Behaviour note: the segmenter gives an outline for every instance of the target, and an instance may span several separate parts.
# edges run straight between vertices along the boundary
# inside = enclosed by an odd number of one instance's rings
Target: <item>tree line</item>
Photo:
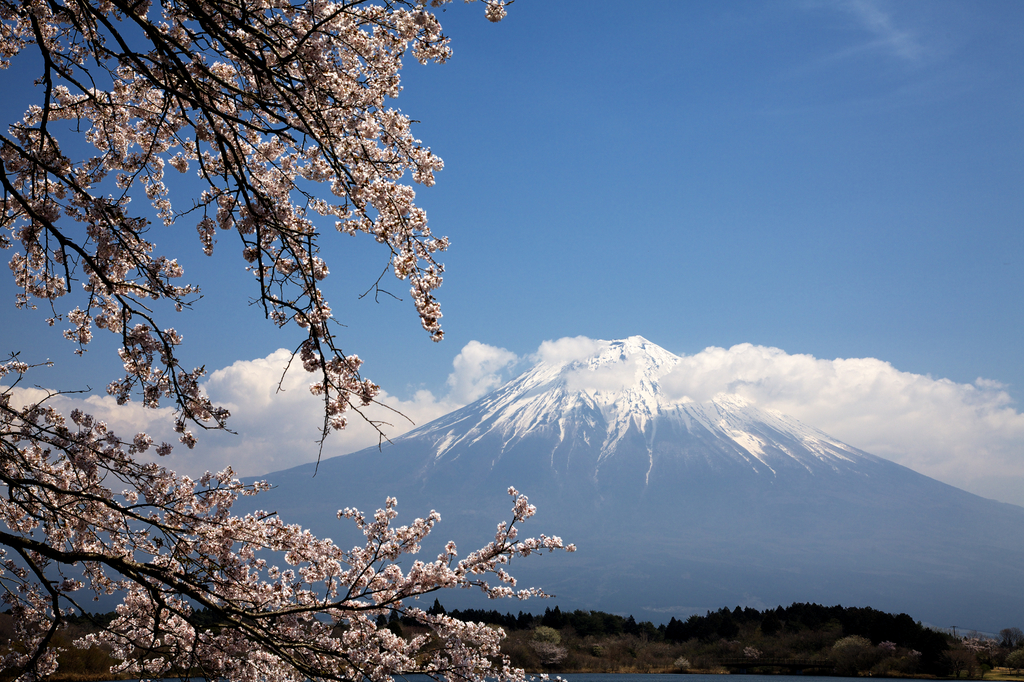
[[[594,635],[643,634],[672,641],[732,639],[739,635],[741,625],[756,625],[765,636],[771,636],[782,630],[817,630],[832,622],[840,623],[845,634],[863,636],[875,642],[892,641],[910,646],[922,651],[939,647],[946,640],[943,634],[927,628],[905,613],[894,615],[868,607],[824,606],[812,603],[795,603],[789,606],[761,611],[748,607],[722,608],[702,615],[692,614],[685,621],[672,617],[668,623],[656,626],[650,621],[637,622],[632,614],[626,617],[597,610],[578,610],[563,613],[558,606],[546,609],[542,615],[519,611],[517,615],[507,612],[503,614],[497,610],[467,609],[446,611],[436,598],[429,613],[445,613],[461,620],[494,624],[511,631],[534,628],[541,625],[559,630],[569,627],[582,636]]]
[[[995,666],[1024,669],[1024,633],[1017,627],[1003,629],[997,640],[970,634],[960,637],[927,628],[906,614],[892,614],[868,607],[848,607],[801,603],[761,611],[748,607],[723,608],[656,625],[651,622],[596,610],[561,611],[559,607],[547,608],[542,614],[501,612],[494,609],[445,609],[437,598],[427,614],[451,617],[460,621],[501,627],[508,634],[500,649],[512,665],[536,672],[697,672],[718,670],[739,660],[750,673],[785,660],[812,661],[811,669],[842,675],[978,677]],[[109,625],[116,613],[68,615],[69,634],[57,644],[67,647],[61,654],[61,669],[69,680],[99,679],[117,662],[108,649],[83,650],[68,646],[70,640]],[[379,615],[375,625],[405,639],[423,634],[421,622],[394,609],[389,616]],[[197,610],[195,621],[215,632],[229,626],[213,611]],[[9,612],[0,614],[0,649],[15,643]],[[342,636],[345,628],[339,625],[333,636]]]
[[[722,608],[656,625],[651,622],[596,610],[561,611],[559,607],[546,608],[543,614],[476,609],[446,611],[436,598],[431,613],[447,613],[461,620],[497,625],[509,632],[512,643],[526,636],[516,634],[547,627],[562,632],[560,665],[577,660],[576,667],[586,669],[615,648],[610,642],[631,639],[644,642],[649,656],[657,643],[665,646],[665,653],[680,654],[673,659],[675,669],[702,669],[726,658],[745,656],[751,659],[751,668],[766,658],[817,658],[839,674],[884,673],[973,676],[998,665],[1024,667],[1024,635],[1019,628],[1005,628],[997,639],[974,636],[957,637],[926,627],[906,613],[892,614],[869,607],[826,606],[813,603],[795,603],[761,611],[750,607]],[[524,657],[520,664],[531,668],[530,647],[523,647]],[[624,648],[635,659],[635,648],[628,645]],[[537,642],[530,641],[533,649],[538,649]]]

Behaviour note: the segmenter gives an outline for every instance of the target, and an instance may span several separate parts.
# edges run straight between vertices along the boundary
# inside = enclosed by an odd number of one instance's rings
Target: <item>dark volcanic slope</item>
[[[594,608],[654,619],[740,603],[762,607],[799,601],[861,605],[908,613],[927,622],[993,631],[1018,623],[1024,608],[1024,508],[980,498],[844,444],[789,417],[764,411],[727,395],[706,403],[675,403],[663,396],[657,380],[677,358],[639,337],[611,343],[593,357],[561,365],[541,365],[480,400],[395,440],[391,445],[322,461],[314,478],[312,464],[267,476],[278,488],[257,499],[261,506],[346,543],[358,540],[334,516],[340,507],[378,508],[392,494],[410,519],[436,507],[443,517],[438,540],[454,538],[464,552],[485,543],[510,506],[504,491],[511,484],[528,494],[541,511],[525,530],[558,534],[580,547],[575,555],[547,556],[513,566],[516,576],[557,593],[563,608]],[[463,593],[442,598],[453,604],[466,598]]]

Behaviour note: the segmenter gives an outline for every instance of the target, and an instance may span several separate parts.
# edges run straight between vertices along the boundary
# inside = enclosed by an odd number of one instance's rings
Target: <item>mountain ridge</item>
[[[853,447],[795,419],[724,393],[701,403],[667,390],[660,381],[679,359],[641,337],[602,343],[585,354],[543,362],[474,402],[396,438],[384,446],[321,461],[315,478],[311,464],[267,476],[278,488],[260,499],[286,518],[337,538],[337,526],[325,524],[340,507],[378,508],[390,494],[417,517],[437,508],[445,519],[437,533],[463,547],[483,545],[507,513],[503,492],[511,484],[528,494],[541,511],[523,532],[557,534],[580,547],[575,555],[522,563],[515,572],[526,584],[539,584],[557,593],[564,608],[588,608],[637,613],[673,604],[702,611],[736,603],[762,608],[795,601],[856,604],[911,613],[927,620],[997,631],[1024,610],[1024,508],[980,498]]]

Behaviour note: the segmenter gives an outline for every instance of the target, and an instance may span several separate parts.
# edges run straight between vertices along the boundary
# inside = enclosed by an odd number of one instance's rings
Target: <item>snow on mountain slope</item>
[[[602,464],[641,441],[646,452],[645,485],[656,465],[659,430],[669,430],[676,438],[681,431],[702,441],[725,441],[735,446],[720,456],[749,464],[752,470],[776,475],[779,465],[795,464],[812,474],[821,467],[848,468],[862,458],[870,456],[780,413],[758,409],[737,396],[722,394],[707,402],[699,403],[666,395],[658,381],[677,364],[680,358],[639,336],[605,343],[597,354],[558,363],[541,363],[489,395],[401,438],[430,441],[435,459],[453,458],[486,438],[500,441],[500,454],[509,451],[528,437],[537,439],[545,435],[553,454],[561,445],[582,437],[583,445],[597,450],[592,475],[599,479]]]

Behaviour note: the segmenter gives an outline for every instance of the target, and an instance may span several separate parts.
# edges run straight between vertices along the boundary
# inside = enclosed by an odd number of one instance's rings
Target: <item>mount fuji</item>
[[[334,516],[339,507],[379,508],[389,494],[399,499],[400,521],[440,510],[443,520],[435,532],[439,544],[453,538],[463,551],[485,544],[508,512],[507,486],[514,485],[540,509],[522,532],[556,534],[579,547],[575,554],[532,558],[511,567],[522,585],[539,585],[557,595],[560,608],[595,608],[659,622],[736,604],[764,608],[799,601],[862,606],[907,613],[930,624],[994,631],[1020,623],[1024,606],[1024,508],[981,498],[850,446],[792,418],[724,394],[700,403],[671,393],[660,381],[680,359],[641,337],[603,343],[588,356],[539,365],[477,401],[378,447],[321,461],[317,471],[312,463],[264,477],[276,487],[254,502],[342,543],[358,541]],[[446,606],[468,605],[468,593],[441,595]]]

